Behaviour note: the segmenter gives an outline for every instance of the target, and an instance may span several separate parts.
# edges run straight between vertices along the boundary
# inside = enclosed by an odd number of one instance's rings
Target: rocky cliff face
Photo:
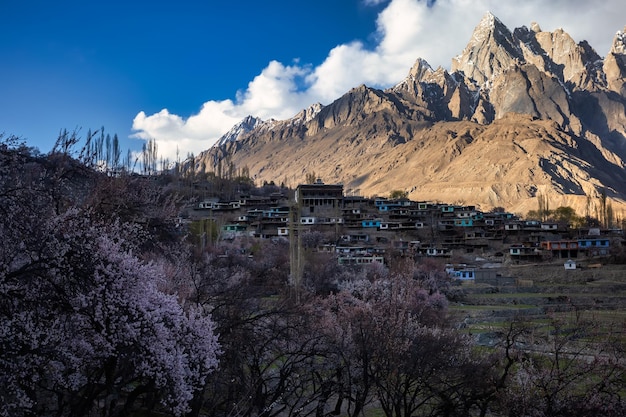
[[[466,48],[452,60],[451,71],[440,68],[433,70],[424,59],[418,59],[405,79],[392,88],[382,91],[363,86],[353,89],[327,106],[315,105],[289,120],[262,122],[200,155],[195,164],[200,169],[210,171],[219,159],[227,157],[237,166],[247,166],[257,181],[278,181],[294,186],[303,181],[307,173],[314,173],[328,183],[342,182],[348,191],[369,195],[386,195],[393,189],[407,190],[413,200],[435,200],[480,205],[484,210],[497,205],[521,213],[537,208],[536,199],[539,194],[549,196],[552,206],[571,205],[580,214],[594,214],[595,202],[602,193],[607,193],[617,211],[626,207],[626,36],[619,31],[607,56],[603,59],[584,41],[577,44],[565,31],[543,32],[537,23],[511,31],[489,12],[477,26]]]
[[[607,84],[610,89],[619,93],[624,97],[626,94],[626,27],[621,31],[617,32],[613,42],[612,47],[604,61],[603,69],[606,76]]]
[[[514,38],[512,34],[506,26],[490,13],[487,13],[475,29],[470,41],[462,53],[453,59],[451,68],[452,72],[461,72],[466,77],[476,82],[481,86],[488,84],[493,78],[501,75],[503,71],[517,63],[523,56],[518,40]]]

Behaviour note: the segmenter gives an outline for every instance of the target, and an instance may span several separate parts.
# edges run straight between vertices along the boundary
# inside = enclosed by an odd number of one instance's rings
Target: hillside
[[[353,89],[327,106],[315,105],[288,120],[247,123],[248,129],[233,128],[237,133],[196,157],[196,171],[215,172],[220,164],[247,168],[257,182],[273,181],[295,186],[313,173],[328,183],[343,183],[347,192],[368,196],[385,195],[396,189],[407,191],[412,200],[446,201],[475,204],[484,210],[500,205],[520,214],[537,208],[537,196],[548,196],[551,208],[569,204],[581,215],[596,213],[601,195],[605,192],[617,214],[626,208],[626,53],[623,32],[617,32],[613,46],[603,60],[585,40],[577,44],[565,31],[544,32],[537,23],[511,31],[488,12],[477,26],[465,50],[452,60],[451,71],[440,68],[433,70],[424,59],[419,58],[401,83],[384,91],[362,86]]]

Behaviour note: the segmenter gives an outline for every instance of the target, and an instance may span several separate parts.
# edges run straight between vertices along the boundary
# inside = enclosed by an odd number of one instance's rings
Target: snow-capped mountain
[[[262,119],[249,115],[240,122],[235,125],[217,141],[216,146],[222,146],[228,143],[236,141],[240,138],[245,134],[251,131],[263,123]]]

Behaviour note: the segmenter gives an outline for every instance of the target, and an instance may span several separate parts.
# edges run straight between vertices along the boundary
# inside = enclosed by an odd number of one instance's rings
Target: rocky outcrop
[[[553,120],[564,130],[577,135],[581,133],[582,126],[576,115],[571,111],[566,90],[558,80],[550,77],[533,65],[526,64],[511,68],[502,76],[495,79],[490,94],[491,103],[494,108],[496,119],[502,118],[508,113],[517,113],[526,114],[538,119]]]
[[[604,84],[601,75],[601,58],[589,44],[585,41],[576,44],[569,34],[559,28],[553,32],[543,32],[536,23],[531,26],[531,31],[524,27],[516,29],[514,33],[515,38],[519,40],[523,55],[523,59],[548,75],[555,78],[565,85],[568,90],[579,89],[593,89]]]
[[[323,106],[321,103],[316,103],[296,114],[292,120],[293,122],[303,124],[301,123],[306,123],[310,121],[322,110]]]
[[[626,26],[623,31],[619,31],[615,36],[611,49],[604,61],[603,70],[606,75],[606,79],[609,89],[616,92],[622,96],[626,96]]]
[[[473,80],[481,86],[488,84],[492,79],[519,62],[523,55],[518,42],[506,26],[491,13],[487,13],[475,29],[470,41],[462,53],[453,59],[451,68],[452,72],[460,72],[466,77]]]

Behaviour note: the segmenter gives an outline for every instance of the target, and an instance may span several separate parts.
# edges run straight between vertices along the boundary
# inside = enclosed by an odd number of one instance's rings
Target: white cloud
[[[382,88],[391,86],[403,79],[417,58],[423,58],[434,67],[441,66],[449,69],[451,59],[462,51],[475,27],[485,12],[490,11],[511,29],[536,21],[545,30],[551,31],[562,26],[576,41],[587,40],[602,57],[608,52],[614,33],[623,28],[626,6],[622,0],[608,0],[593,2],[586,0],[524,0],[438,0],[434,2],[423,0],[391,0],[378,16],[376,38],[378,42],[373,49],[367,49],[359,39],[333,48],[322,63],[315,66],[294,61],[291,66],[273,60],[241,91],[237,92],[235,100],[207,101],[198,114],[185,118],[169,113],[166,109],[148,116],[143,112],[138,113],[132,124],[138,138],[157,140],[160,154],[173,160],[178,146],[182,154],[206,150],[224,133],[247,115],[268,118],[285,119],[316,102],[328,104],[352,88],[362,84]],[[385,0],[364,0],[365,5],[379,5]]]
[[[253,81],[248,84],[248,88],[243,92],[238,92],[237,101],[245,116],[251,114],[262,119],[271,118],[283,119],[294,115],[294,109],[299,109],[308,103],[303,103],[304,95],[298,92],[297,80],[302,79],[311,72],[308,67],[295,64],[291,66],[285,66],[279,62],[273,60]]]
[[[218,138],[225,132],[244,117],[238,111],[238,107],[230,100],[222,101],[209,101],[205,103],[199,113],[191,116],[185,120],[180,116],[169,113],[166,108],[157,113],[147,116],[143,111],[137,114],[133,121],[133,129],[138,131],[134,136],[145,140],[152,139],[156,140],[160,155],[172,161],[175,160],[177,151],[184,157],[188,152],[196,153],[210,147],[214,142],[213,138]]]

